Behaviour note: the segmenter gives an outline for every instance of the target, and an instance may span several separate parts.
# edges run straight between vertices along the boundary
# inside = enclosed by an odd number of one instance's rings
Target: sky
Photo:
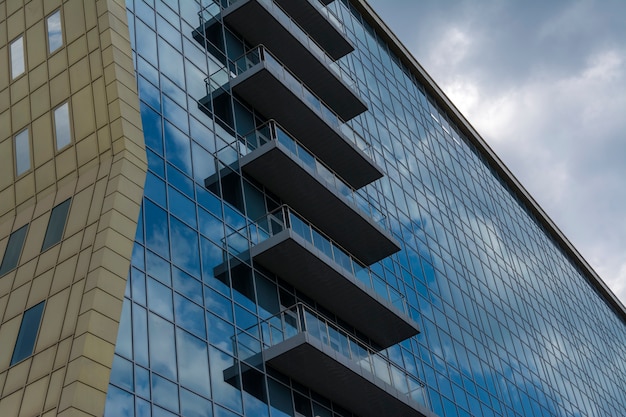
[[[626,0],[536,0],[518,1],[496,0],[369,0],[370,4],[479,133],[617,296],[626,306]]]

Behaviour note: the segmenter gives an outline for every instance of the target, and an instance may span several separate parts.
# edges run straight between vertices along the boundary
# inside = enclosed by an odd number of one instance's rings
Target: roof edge
[[[443,91],[409,51],[365,0],[349,0],[352,4],[377,31],[380,36],[386,41],[389,47],[423,85],[426,90],[465,135],[470,142],[474,144],[504,181],[537,219],[548,231],[551,235],[562,247],[578,267],[582,269],[590,283],[604,298],[622,320],[626,324],[626,307],[617,297],[567,238],[548,215],[539,205],[465,117],[461,113]]]

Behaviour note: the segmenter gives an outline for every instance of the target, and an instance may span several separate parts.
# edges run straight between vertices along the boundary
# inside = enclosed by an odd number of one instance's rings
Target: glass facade
[[[241,95],[233,93],[242,61],[259,43],[240,37],[224,14],[238,2],[205,0],[126,0],[149,167],[106,405],[105,416],[357,416],[341,399],[322,394],[297,376],[276,369],[255,355],[272,345],[265,330],[274,321],[281,324],[280,341],[285,341],[284,325],[304,314],[286,315],[294,306],[321,315],[327,337],[320,346],[332,346],[331,333],[337,333],[335,352],[345,348],[345,356],[355,361],[360,351],[382,370],[398,369],[403,391],[416,393],[413,400],[437,416],[626,416],[626,329],[623,316],[613,310],[559,243],[520,200],[480,150],[460,130],[384,40],[363,11],[346,0],[337,0],[324,7],[312,0],[354,47],[354,51],[335,61],[333,69],[369,108],[345,123],[330,111],[322,100],[309,94],[289,72],[285,82],[302,90],[302,98],[351,139],[350,144],[380,168],[384,176],[355,191],[308,145],[293,157],[331,180],[327,188],[345,188],[349,197],[389,233],[401,250],[363,265],[346,249],[349,238],[336,244],[309,226],[309,219],[290,225],[296,234],[310,236],[311,248],[349,266],[349,276],[366,276],[367,285],[422,329],[419,334],[387,347],[376,342],[356,322],[350,321],[252,255],[276,226],[270,215],[285,205],[281,192],[242,171],[239,160],[265,142],[280,141],[269,134],[258,138],[270,119]],[[294,147],[303,139],[287,128],[283,145]],[[281,2],[257,1],[265,9],[280,8]],[[246,72],[262,64],[246,61]],[[312,333],[298,326],[295,333]]]

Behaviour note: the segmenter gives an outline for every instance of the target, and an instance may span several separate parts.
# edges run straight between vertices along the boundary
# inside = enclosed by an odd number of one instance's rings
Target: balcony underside
[[[382,176],[382,171],[367,155],[335,128],[328,124],[310,104],[306,102],[287,85],[276,76],[269,67],[261,63],[230,81],[232,91],[269,119],[274,119],[299,141],[347,182],[356,189],[368,184]]]
[[[341,31],[325,16],[317,9],[322,7],[318,4],[316,7],[315,3],[319,3],[319,0],[275,0],[280,6],[308,34],[333,57],[341,56],[345,51],[352,52],[354,48]],[[342,41],[341,45],[336,43],[340,36],[348,45],[347,47]]]
[[[364,370],[337,352],[306,333],[301,333],[262,352],[264,361],[273,368],[290,377],[362,417],[396,416],[411,417],[431,417],[435,415],[422,405],[412,400],[372,374]]]
[[[293,157],[285,147],[276,141],[271,141],[241,159],[240,163],[242,170],[264,185],[305,218],[357,258],[368,265],[378,261],[396,252],[400,249],[394,238],[385,230],[337,191],[322,178],[300,160]]]
[[[369,338],[381,348],[389,347],[419,333],[420,326],[369,287],[360,282],[356,277],[342,268],[330,258],[294,232],[287,229],[252,247],[250,253],[251,258],[322,305]]]
[[[223,11],[222,16],[224,22],[237,31],[252,45],[264,44],[271,49],[273,45],[278,46],[294,36],[289,33],[285,33],[286,29],[284,25],[280,23],[272,11],[258,0],[240,0]],[[292,16],[297,23],[306,30],[305,25],[314,31],[308,33],[328,54],[334,61],[353,51],[354,47],[348,39],[329,21],[311,5],[298,5],[290,8],[298,13],[299,17],[305,19],[303,23],[294,16]],[[298,0],[300,2],[305,3],[309,0]]]
[[[262,5],[256,1],[251,0],[238,2],[223,12],[224,20],[235,27],[252,45],[261,44],[265,46],[305,84],[326,103],[344,120],[349,120],[367,110],[367,106],[360,98],[355,91],[339,78],[325,63],[322,50],[314,51],[302,42],[301,38],[307,36],[301,33],[297,37],[289,28],[284,26]],[[325,20],[316,10],[315,12],[320,19]],[[309,3],[306,0],[301,3]]]

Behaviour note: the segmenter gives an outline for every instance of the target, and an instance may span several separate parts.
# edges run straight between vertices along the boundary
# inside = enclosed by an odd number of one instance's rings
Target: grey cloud
[[[444,1],[370,0],[371,4],[483,136],[585,257],[626,304],[626,127],[626,24],[626,2],[619,0],[540,1],[514,2],[499,0],[448,0]]]

